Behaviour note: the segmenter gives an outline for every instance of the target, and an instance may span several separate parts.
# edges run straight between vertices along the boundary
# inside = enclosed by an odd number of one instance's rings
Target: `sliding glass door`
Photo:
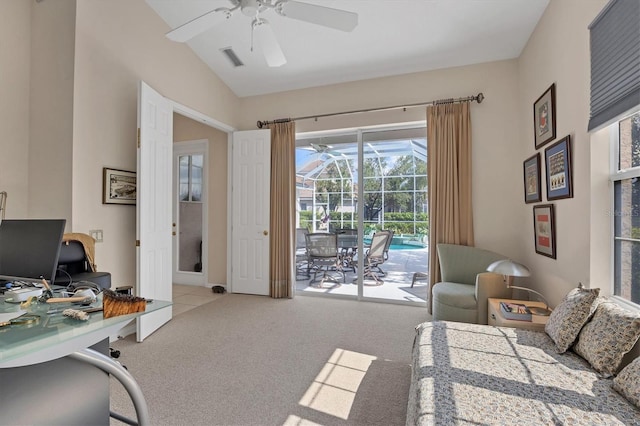
[[[305,257],[306,250],[304,237],[298,238],[297,260],[297,294],[321,294],[415,304],[425,304],[427,294],[427,282],[423,279],[427,272],[428,258],[428,229],[426,183],[426,131],[424,126],[413,127],[359,130],[343,133],[304,134],[298,136],[296,152],[297,174],[296,184],[298,236],[306,232],[337,234],[335,266],[321,266],[316,260]],[[387,235],[385,247],[378,247],[383,235]]]

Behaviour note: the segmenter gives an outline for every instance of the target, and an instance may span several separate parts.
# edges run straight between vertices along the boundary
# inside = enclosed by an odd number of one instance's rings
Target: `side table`
[[[523,304],[527,306],[532,306],[545,307],[545,304],[541,302],[508,299],[488,298],[488,325],[510,327],[540,331],[544,331],[545,325],[549,317],[548,316],[532,315],[532,321],[513,320],[507,319],[502,315],[499,304],[500,302],[515,303]]]

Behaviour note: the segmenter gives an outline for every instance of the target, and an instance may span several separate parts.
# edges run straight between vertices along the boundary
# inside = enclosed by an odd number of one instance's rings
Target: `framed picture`
[[[108,168],[103,168],[103,204],[123,204],[136,205],[137,187],[137,180],[135,172],[126,171]]]
[[[535,140],[535,148],[537,149],[541,147],[545,144],[555,139],[556,135],[555,102],[555,83],[553,83],[534,104],[534,118]]]
[[[547,197],[548,201],[573,197],[572,186],[572,167],[571,146],[570,135],[557,142],[545,149],[546,182],[547,190]]]
[[[532,203],[542,201],[541,187],[540,154],[537,153],[523,162],[524,183],[524,193],[525,203]]]
[[[533,207],[534,221],[534,226],[535,248],[536,253],[553,258],[554,260],[556,257],[554,205],[552,204],[547,204],[543,205],[537,205]]]

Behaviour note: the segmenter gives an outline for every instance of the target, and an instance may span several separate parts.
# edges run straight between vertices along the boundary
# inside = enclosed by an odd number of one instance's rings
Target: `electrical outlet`
[[[94,238],[96,242],[103,242],[103,230],[99,229],[101,230],[89,230],[89,234]]]

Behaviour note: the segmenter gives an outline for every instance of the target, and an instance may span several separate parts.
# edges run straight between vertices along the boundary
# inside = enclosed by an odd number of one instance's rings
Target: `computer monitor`
[[[66,219],[35,219],[15,220],[3,219],[0,223],[0,280],[10,281],[21,280],[37,282],[44,278],[52,284],[55,278],[62,239],[66,223]]]

